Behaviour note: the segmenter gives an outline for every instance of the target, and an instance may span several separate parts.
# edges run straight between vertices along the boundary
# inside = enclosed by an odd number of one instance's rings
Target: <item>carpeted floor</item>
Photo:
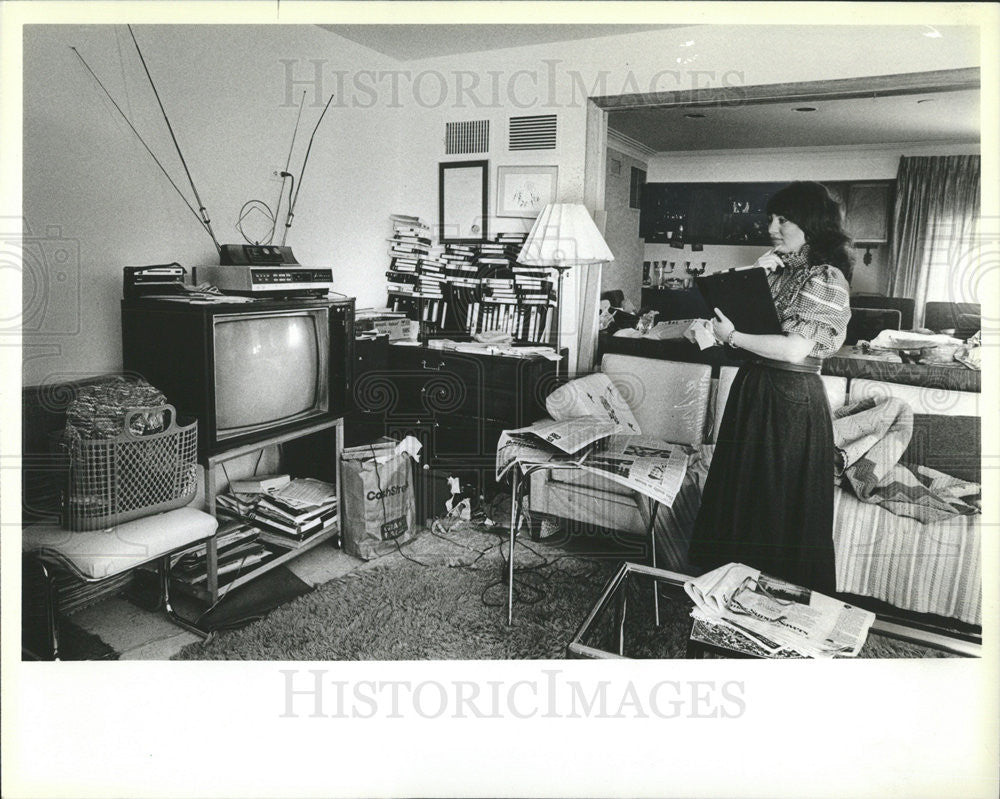
[[[562,548],[519,540],[516,553],[517,600],[513,626],[506,625],[506,541],[467,523],[436,535],[424,533],[403,550],[364,565],[359,569],[281,607],[262,620],[239,630],[219,632],[210,642],[188,645],[177,659],[271,660],[540,659],[565,657],[566,646],[620,562],[620,558],[567,555]],[[627,655],[634,657],[683,658],[691,623],[685,602],[661,603],[662,626],[652,626],[649,592],[637,592],[630,600]],[[862,650],[861,657],[936,657],[937,651],[873,637]],[[596,629],[592,643],[599,643],[611,632],[607,621]]]

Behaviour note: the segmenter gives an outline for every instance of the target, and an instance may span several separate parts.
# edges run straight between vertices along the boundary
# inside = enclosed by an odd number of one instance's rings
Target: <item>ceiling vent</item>
[[[489,151],[489,120],[477,120],[475,121],[453,122],[446,123],[445,152],[447,155],[485,153]]]
[[[548,150],[556,148],[556,129],[557,121],[556,114],[518,117],[511,117],[509,121],[509,138],[508,149],[512,151],[535,150]]]

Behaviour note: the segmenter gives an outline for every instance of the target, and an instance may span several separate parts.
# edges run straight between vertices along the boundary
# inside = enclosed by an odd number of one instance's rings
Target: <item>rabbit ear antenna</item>
[[[281,245],[284,246],[288,231],[292,224],[294,213],[294,209],[301,186],[305,171],[309,158],[314,138],[319,127],[334,97],[332,93],[318,119],[311,136],[299,175],[298,186],[295,188],[294,195],[290,195],[290,200],[286,216],[285,229],[283,233]]]
[[[294,187],[294,178],[289,171],[290,162],[301,117],[306,91],[303,90],[299,105],[296,121],[291,142],[288,153],[284,170],[278,174],[282,179],[279,191],[279,196],[275,208],[271,234],[271,238],[273,238],[278,217],[286,178],[292,178],[293,183],[289,191],[289,202],[291,202],[291,192]]]
[[[221,253],[221,248],[215,236],[207,210],[200,197],[162,102],[145,60],[132,29],[131,25],[126,25],[133,41],[146,75],[158,104],[176,150],[184,169],[198,205],[198,210],[202,221],[217,249]]]
[[[202,226],[211,235],[214,242],[218,245],[210,230],[167,171],[117,102],[80,53],[76,47],[70,46],[87,71],[102,90],[116,110],[126,123],[182,200]]]

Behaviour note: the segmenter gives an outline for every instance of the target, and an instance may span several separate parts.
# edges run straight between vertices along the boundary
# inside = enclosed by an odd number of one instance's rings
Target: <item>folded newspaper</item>
[[[730,563],[685,583],[685,589],[695,605],[692,617],[733,629],[750,639],[773,656],[793,652],[805,657],[822,658],[837,656],[856,656],[864,643],[876,615],[803,587],[769,576],[744,564]]]
[[[687,467],[687,452],[682,445],[672,444],[648,436],[625,434],[611,434],[617,425],[592,417],[580,417],[560,422],[544,421],[521,429],[502,432],[497,448],[496,475],[498,482],[516,462],[524,466],[538,464],[561,464],[598,474],[668,506],[672,504],[681,486]]]

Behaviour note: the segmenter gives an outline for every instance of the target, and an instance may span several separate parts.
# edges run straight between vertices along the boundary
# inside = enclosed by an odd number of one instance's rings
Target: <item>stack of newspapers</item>
[[[736,631],[773,657],[793,653],[805,657],[816,658],[857,656],[875,619],[874,614],[817,592],[771,577],[743,564],[730,563],[689,581],[683,586],[695,605],[691,614],[693,618]]]
[[[326,531],[338,521],[338,506],[335,486],[310,478],[291,479],[283,475],[233,482],[231,493],[216,496],[217,510],[220,514],[251,524],[257,530],[260,541],[288,549],[299,548],[318,534]]]

